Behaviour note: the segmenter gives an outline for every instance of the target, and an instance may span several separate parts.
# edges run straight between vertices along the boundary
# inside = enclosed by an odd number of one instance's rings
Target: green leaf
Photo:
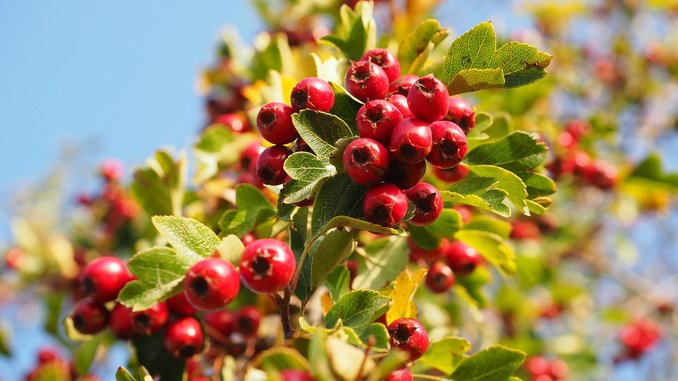
[[[444,40],[449,34],[449,30],[441,27],[439,21],[435,19],[426,19],[414,28],[402,41],[398,49],[398,59],[403,69],[403,74],[414,74],[419,69],[411,64],[417,61],[423,61],[416,59],[429,50],[429,44],[434,47]]]
[[[437,248],[443,238],[452,238],[456,231],[460,229],[462,225],[461,216],[456,210],[448,209],[444,209],[436,220],[432,224],[425,226],[417,226],[411,225],[407,228],[413,240],[421,249],[430,250]]]
[[[10,340],[8,332],[4,325],[0,325],[0,355],[7,357],[9,357],[12,355],[12,351],[10,345]]]
[[[236,236],[231,234],[223,238],[220,243],[216,248],[220,258],[232,264],[237,267],[239,265],[240,259],[244,250],[244,246],[241,240]]]
[[[360,336],[361,341],[367,344],[371,338],[373,341],[373,348],[379,350],[388,350],[389,348],[390,336],[385,325],[381,323],[370,323],[366,328]]]
[[[501,236],[487,231],[469,230],[464,229],[459,231],[455,234],[455,238],[474,248],[482,256],[489,262],[493,264],[503,275],[510,274],[515,274],[516,270],[515,255],[511,247],[506,244]]]
[[[453,372],[461,362],[465,360],[465,353],[471,349],[471,345],[469,341],[463,338],[457,337],[445,337],[435,342],[431,343],[427,351],[418,361],[418,363],[423,363],[444,373],[449,374]]]
[[[471,165],[467,167],[475,175],[486,178],[491,178],[496,180],[496,182],[493,186],[494,189],[499,189],[506,192],[506,196],[523,214],[530,215],[529,210],[525,201],[528,195],[526,186],[518,176],[512,172],[501,167],[490,165]]]
[[[163,215],[180,214],[185,190],[186,164],[185,155],[181,154],[175,162],[171,155],[165,151],[160,150],[155,153],[154,157],[147,159],[147,166],[136,170],[133,175],[134,179],[130,187],[131,193],[148,215]]]
[[[352,181],[344,174],[338,174],[327,180],[321,187],[316,196],[314,204],[314,210],[311,223],[313,236],[318,236],[320,232],[327,231],[327,227],[331,220],[338,216],[345,216],[359,218],[362,214],[362,198],[367,191],[366,187],[357,184]]]
[[[346,266],[337,266],[327,277],[325,284],[328,290],[333,302],[335,303],[345,294],[349,291],[350,285],[350,272]]]
[[[357,135],[356,120],[356,116],[363,103],[352,95],[345,89],[341,86],[334,82],[329,82],[334,92],[335,97],[335,101],[331,110],[330,113],[339,117],[351,128],[352,133]]]
[[[511,213],[510,209],[504,202],[507,195],[505,191],[498,189],[491,189],[496,183],[496,179],[474,176],[467,176],[466,178],[452,185],[448,191],[441,191],[441,195],[446,203],[460,203],[488,210],[503,216],[508,217]]]
[[[389,298],[376,291],[370,290],[354,290],[341,297],[337,303],[333,305],[324,318],[326,328],[334,328],[340,319],[344,326],[353,328],[359,335],[366,330],[369,325],[388,308]]]
[[[139,364],[149,371],[154,377],[158,376],[162,381],[181,381],[183,377],[185,362],[174,359],[164,347],[163,330],[150,336],[143,336],[133,339],[132,341]],[[144,381],[152,381],[151,376],[136,377]]]
[[[461,70],[448,85],[448,90],[451,95],[487,89],[504,87],[505,83],[504,72],[500,69],[479,69],[474,68]]]
[[[290,246],[295,255],[296,261],[298,267],[301,260],[301,257],[306,247],[308,226],[308,208],[298,208],[293,217],[292,223],[288,227],[290,238]],[[310,258],[306,258],[301,266],[297,283],[294,289],[295,294],[304,302],[312,293],[313,289],[311,286],[311,268],[312,264]]]
[[[643,179],[650,180],[668,185],[672,187],[678,187],[678,173],[667,173],[663,170],[660,155],[655,153],[649,155],[635,167],[629,176],[629,179]]]
[[[194,183],[201,183],[213,177],[218,174],[220,169],[229,167],[240,161],[241,152],[255,140],[255,134],[236,134],[227,127],[218,125],[205,129],[194,146],[193,153],[197,162],[197,167],[194,175],[192,179]],[[157,214],[169,214],[167,213],[154,213]]]
[[[221,241],[217,235],[208,227],[193,219],[183,217],[167,216],[154,216],[152,219],[153,224],[159,232],[168,242],[173,247],[184,256],[191,257],[197,260],[211,256],[215,249]]]
[[[128,370],[123,367],[118,367],[118,368],[115,375],[116,379],[116,381],[137,381]]]
[[[361,2],[356,7],[354,11],[350,6],[344,5],[340,8],[339,17],[339,21],[335,28],[335,33],[322,37],[321,41],[326,41],[338,47],[344,54],[348,58],[356,61],[360,59],[364,52],[374,46],[376,38],[376,23],[372,17],[373,9],[373,4],[370,2]]]
[[[294,203],[313,198],[326,179],[336,174],[336,169],[326,158],[320,159],[311,153],[305,152],[297,152],[288,157],[284,164],[285,171],[293,180],[285,186],[286,189],[284,203]]]
[[[456,381],[507,381],[513,374],[525,359],[525,353],[501,346],[493,346],[476,353],[461,364],[452,374],[450,378]]]
[[[538,142],[536,138],[526,132],[516,131],[495,142],[481,145],[469,152],[465,159],[465,163],[473,165],[493,165],[501,167],[514,172],[527,171],[535,168],[543,163],[546,158],[548,149],[544,143]]]
[[[236,210],[230,210],[226,211],[220,220],[219,225],[222,235],[233,234],[240,237],[251,231],[260,224],[268,220],[276,214],[275,208],[259,189],[249,184],[240,184],[236,186]]]
[[[443,70],[443,81],[448,84],[452,82],[458,73],[465,69],[483,69],[488,67],[496,48],[496,38],[494,30],[490,22],[484,22],[479,24],[456,39],[451,45],[445,58]]]
[[[391,236],[372,241],[369,245],[365,247],[365,256],[359,257],[359,271],[353,283],[353,288],[378,289],[394,279],[404,270],[409,260],[408,256],[409,250],[407,244],[407,240],[403,237],[395,236]]]
[[[91,339],[82,343],[75,349],[74,358],[75,366],[77,373],[83,375],[88,374],[92,364],[96,356],[99,346],[105,343],[106,339],[105,334],[98,334]]]
[[[337,149],[334,146],[339,139],[353,136],[353,133],[347,124],[339,117],[331,114],[313,110],[306,109],[292,116],[293,123],[302,138],[310,147],[314,151],[318,158],[329,158],[332,153]]]
[[[345,216],[338,216],[333,218],[332,218],[318,234],[322,234],[331,229],[337,227],[350,227],[378,234],[397,234],[399,235],[403,233],[402,229],[398,228],[391,228],[376,224],[356,218]]]
[[[297,351],[291,348],[285,347],[275,347],[265,351],[259,355],[257,362],[257,366],[268,372],[279,372],[288,369],[293,369],[308,370],[309,366],[308,361]]]
[[[515,174],[519,176],[523,181],[525,183],[529,198],[534,198],[542,196],[547,196],[552,194],[556,192],[556,185],[554,181],[548,177],[541,174],[529,172],[516,172]]]
[[[311,258],[312,262],[311,273],[311,285],[314,289],[321,284],[336,266],[348,258],[353,251],[354,244],[353,237],[353,233],[341,230],[335,230],[323,237],[316,249],[313,253]]]
[[[506,80],[506,87],[516,87],[525,85],[536,81],[542,78],[547,74],[544,68],[548,66],[552,57],[548,54],[539,51],[536,47],[523,43],[513,41],[505,44],[494,53],[489,67],[499,67],[503,70]]]
[[[511,223],[488,215],[474,215],[471,220],[464,224],[464,229],[469,230],[474,230],[485,231],[490,232],[496,234],[505,239],[508,238],[512,229]]]

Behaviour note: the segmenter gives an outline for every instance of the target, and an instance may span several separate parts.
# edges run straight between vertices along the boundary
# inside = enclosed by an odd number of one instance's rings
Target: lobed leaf
[[[476,353],[461,364],[452,374],[450,379],[457,381],[507,381],[522,363],[525,358],[525,353],[523,352],[496,345]]]

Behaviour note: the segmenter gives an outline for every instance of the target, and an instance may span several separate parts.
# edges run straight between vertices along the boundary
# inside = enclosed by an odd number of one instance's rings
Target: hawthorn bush
[[[100,167],[102,183],[99,193],[78,196],[79,213],[67,230],[27,213],[13,222],[15,241],[4,257],[8,269],[20,275],[20,285],[46,291],[47,330],[73,351],[72,361],[46,349],[26,380],[91,379],[90,369],[114,342],[128,342],[130,361],[118,369],[117,380],[385,380],[555,380],[603,377],[607,371],[596,366],[598,349],[588,345],[586,335],[609,338],[608,324],[618,336],[614,362],[638,361],[663,338],[662,324],[671,324],[672,298],[631,284],[642,277],[610,261],[609,231],[616,221],[627,222],[640,214],[670,209],[678,177],[663,172],[658,154],[624,162],[623,146],[611,139],[624,125],[618,114],[642,114],[656,93],[639,92],[638,71],[649,84],[675,77],[677,59],[657,45],[640,60],[632,46],[597,53],[593,47],[561,43],[573,16],[604,24],[614,17],[632,20],[640,5],[604,5],[592,12],[575,5],[535,5],[531,8],[540,28],[537,44],[558,53],[551,76],[546,73],[553,56],[528,43],[498,39],[491,23],[482,23],[453,39],[437,19],[427,18],[436,2],[347,2],[279,2],[277,7],[254,1],[271,30],[256,37],[250,54],[228,37],[221,43],[216,64],[202,75],[206,96],[206,122],[192,149],[194,168],[189,184],[186,154],[159,150],[125,183],[121,164],[111,160]],[[618,300],[644,299],[643,309],[608,305],[593,313],[588,287],[613,278],[632,291]],[[579,54],[593,57],[596,85],[576,59]],[[594,104],[559,114],[553,102]],[[602,331],[582,333],[580,322],[601,321]],[[289,19],[284,26],[277,22],[283,14]]]

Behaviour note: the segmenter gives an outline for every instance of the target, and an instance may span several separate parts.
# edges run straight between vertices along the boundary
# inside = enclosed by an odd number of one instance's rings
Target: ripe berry
[[[182,291],[175,295],[169,298],[166,302],[170,310],[174,313],[181,316],[190,316],[195,314],[196,310],[190,303],[187,298],[186,293]]]
[[[242,236],[241,241],[242,242],[244,246],[246,246],[253,242],[257,239],[256,234],[253,232],[249,232]]]
[[[246,147],[241,153],[240,158],[240,162],[242,170],[247,171],[255,169],[257,161],[260,155],[264,148],[257,140]]]
[[[446,264],[442,262],[435,262],[430,268],[426,276],[425,282],[427,287],[434,293],[443,293],[449,290],[455,284],[455,277],[451,268]]]
[[[241,258],[240,267],[241,278],[248,288],[255,292],[266,293],[270,293],[283,290],[290,282],[294,273],[296,265],[296,260],[294,254],[291,250],[284,242],[274,239],[261,239],[252,243],[246,247]]]
[[[412,118],[413,116],[412,112],[410,111],[409,106],[407,102],[407,96],[401,94],[395,93],[397,94],[392,94],[387,96],[385,100],[390,103],[394,105],[400,111],[403,118]]]
[[[293,124],[292,120],[293,108],[281,102],[272,102],[263,106],[257,115],[257,128],[264,139],[274,144],[287,144],[299,137],[299,135]]]
[[[158,302],[146,310],[138,311],[133,311],[132,314],[133,332],[138,335],[149,336],[158,331],[163,327],[168,320],[169,316],[169,311],[165,302]]]
[[[617,182],[618,174],[617,168],[612,164],[600,160],[593,161],[582,170],[582,178],[588,183],[602,190],[608,190],[614,188]]]
[[[368,51],[361,57],[361,61],[370,61],[382,68],[386,74],[390,82],[394,81],[400,77],[401,69],[399,61],[392,53],[385,49],[376,48],[378,49],[372,49]]]
[[[347,71],[345,78],[346,89],[354,96],[358,99],[364,102],[369,100],[380,99],[384,99],[387,94],[390,81],[387,75],[381,67],[376,64],[369,61],[352,61],[351,65]]]
[[[394,371],[388,375],[385,381],[413,381],[413,377],[411,372],[410,372],[409,368],[403,368]]]
[[[443,207],[443,201],[439,190],[431,184],[423,182],[420,182],[411,188],[405,191],[407,198],[414,203],[416,208],[414,216],[409,222],[414,225],[422,226],[431,224],[436,220],[442,211]]]
[[[433,167],[433,171],[435,176],[442,181],[452,183],[460,180],[467,176],[469,172],[468,168],[462,165],[458,165],[451,168],[445,168]]]
[[[240,284],[239,276],[233,265],[226,261],[216,258],[207,258],[196,263],[188,270],[184,283],[184,291],[188,300],[195,308],[203,310],[210,310],[219,309],[224,307],[233,301],[239,292]]]
[[[285,160],[293,153],[290,149],[281,145],[277,145],[266,148],[259,157],[256,169],[258,178],[265,184],[270,185],[279,185],[284,182],[286,175],[283,167]]]
[[[291,369],[287,370],[280,371],[280,376],[283,381],[315,381],[315,378],[312,377],[308,371],[302,370]]]
[[[398,109],[392,104],[383,100],[371,100],[361,107],[357,113],[356,122],[358,132],[360,137],[373,139],[383,144],[388,145],[394,128],[402,119],[402,115]]]
[[[308,77],[296,84],[292,91],[290,96],[291,104],[295,112],[304,109],[309,109],[326,112],[330,111],[334,103],[335,98],[334,93],[330,85],[325,81],[316,77]]]
[[[432,137],[431,130],[426,122],[417,119],[409,118],[403,120],[395,126],[392,136],[389,147],[392,153],[402,162],[411,164],[423,161],[430,152],[432,147]]]
[[[462,276],[466,276],[473,272],[478,265],[482,262],[482,258],[475,249],[459,241],[452,241],[447,247],[444,253],[446,261],[452,269],[454,273]]]
[[[408,246],[410,250],[409,256],[412,261],[416,261],[420,259],[428,262],[432,262],[436,261],[442,257],[445,250],[449,242],[446,238],[443,238],[438,246],[438,247],[428,250],[422,249],[416,244],[412,238],[408,238]]]
[[[202,328],[197,320],[192,317],[184,317],[170,323],[164,335],[164,346],[173,357],[186,359],[191,357],[202,350],[203,346],[203,333]]]
[[[418,118],[428,122],[432,122],[440,120],[447,114],[448,108],[448,92],[445,85],[431,74],[419,78],[410,89],[407,96],[409,108],[414,115]]]
[[[101,164],[100,169],[100,173],[103,178],[108,182],[112,182],[117,181],[123,176],[124,172],[123,164],[119,160],[113,159],[107,159]]]
[[[96,302],[105,302],[113,300],[117,298],[119,292],[127,283],[133,279],[132,275],[128,270],[124,261],[118,258],[110,256],[105,256],[96,259],[87,264],[83,269],[80,278],[80,282],[84,295],[92,297],[92,300]]]
[[[388,171],[385,177],[385,181],[393,184],[397,186],[402,190],[405,190],[410,188],[417,184],[425,175],[427,166],[425,161],[417,162],[419,163],[408,164],[393,160],[392,160]]]
[[[419,78],[417,75],[407,74],[403,76],[392,81],[389,88],[389,94],[400,94],[407,97],[409,91],[414,84]]]
[[[214,122],[225,126],[235,133],[243,133],[251,130],[251,126],[247,116],[242,113],[236,112],[238,113],[229,113],[221,115]]]
[[[390,160],[388,150],[380,143],[374,140],[366,138],[360,138],[351,142],[346,148],[343,153],[343,163],[346,173],[351,180],[358,184],[365,185],[372,185],[378,183],[384,176],[389,167]]]
[[[448,99],[448,108],[447,113],[444,119],[456,124],[467,134],[475,125],[475,112],[472,105],[466,100],[460,97],[450,96]]]
[[[363,202],[363,210],[366,220],[383,226],[394,227],[401,223],[407,212],[408,206],[408,200],[404,193],[395,185],[389,183],[385,183],[371,188],[365,195]]]
[[[260,324],[261,318],[261,314],[255,307],[251,306],[245,306],[240,308],[235,316],[235,323],[234,327],[235,331],[247,337],[252,336],[256,336]]]
[[[308,144],[300,137],[295,141],[294,146],[294,152],[305,152],[314,153],[314,152]]]
[[[391,346],[406,351],[409,355],[409,361],[413,361],[421,357],[426,351],[429,345],[429,341],[426,330],[418,320],[410,318],[403,318],[393,321],[388,327],[388,331],[390,335]]]
[[[134,334],[134,323],[133,319],[134,315],[132,309],[117,303],[111,312],[109,325],[115,337],[124,340],[132,338]]]
[[[103,304],[86,299],[79,302],[74,308],[70,315],[74,326],[80,333],[87,334],[94,334],[99,332],[107,326],[109,317],[109,312]]]
[[[230,340],[230,336],[234,331],[235,322],[236,318],[233,312],[225,310],[218,310],[207,314],[204,316],[205,328],[207,335],[212,339],[220,343],[225,344]]]
[[[430,126],[432,137],[432,148],[427,158],[430,163],[441,168],[450,168],[458,165],[465,156],[467,152],[468,145],[466,136],[460,127],[451,122],[445,121],[439,121],[431,124]]]

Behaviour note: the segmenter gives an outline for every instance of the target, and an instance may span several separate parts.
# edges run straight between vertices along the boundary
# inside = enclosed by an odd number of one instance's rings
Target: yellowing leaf
[[[386,318],[388,324],[397,319],[405,317],[417,317],[417,307],[413,300],[414,296],[418,287],[424,279],[428,269],[422,268],[415,271],[413,275],[407,268],[398,276],[394,282],[394,287],[390,296],[393,301],[391,308],[387,311]]]

